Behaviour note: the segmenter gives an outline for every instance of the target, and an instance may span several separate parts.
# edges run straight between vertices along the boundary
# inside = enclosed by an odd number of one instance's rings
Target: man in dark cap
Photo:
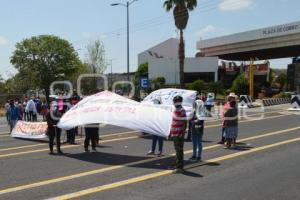
[[[187,120],[186,112],[182,105],[183,98],[180,96],[175,96],[173,99],[173,104],[174,102],[175,109],[173,112],[173,117],[171,126],[170,137],[173,139],[174,143],[174,147],[176,152],[175,169],[175,173],[181,173],[183,172],[184,158],[183,147],[184,149],[184,136],[186,128]]]

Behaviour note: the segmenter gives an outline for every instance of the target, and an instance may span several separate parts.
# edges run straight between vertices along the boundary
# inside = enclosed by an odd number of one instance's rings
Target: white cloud
[[[0,36],[0,46],[3,46],[8,44],[9,43],[8,39],[2,36]]]
[[[200,37],[210,33],[212,33],[216,31],[216,27],[215,27],[211,25],[207,25],[207,26],[201,29],[195,33],[196,35],[196,36]]]
[[[225,11],[232,11],[244,9],[249,7],[253,5],[253,0],[224,0],[218,5],[220,6],[218,6],[220,10]]]

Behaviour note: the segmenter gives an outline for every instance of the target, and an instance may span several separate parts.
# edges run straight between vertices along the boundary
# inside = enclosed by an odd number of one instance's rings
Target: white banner
[[[195,101],[197,95],[197,91],[180,89],[168,88],[166,89],[160,89],[153,92],[148,95],[142,102],[142,104],[153,104],[153,101],[157,99],[160,99],[163,106],[173,106],[173,98],[178,95],[182,97],[183,98],[183,102],[182,105],[186,111],[187,115],[187,116],[191,116],[191,115],[193,112],[193,105]]]
[[[32,122],[18,121],[14,129],[12,130],[11,137],[23,138],[32,139],[43,139],[47,138],[46,132],[47,130],[47,123],[45,122]]]
[[[69,110],[59,121],[58,127],[67,130],[77,126],[80,126],[88,124],[100,123],[113,125],[127,128],[165,137],[169,135],[172,118],[172,113],[162,109],[137,102],[108,91],[105,91],[85,98]]]

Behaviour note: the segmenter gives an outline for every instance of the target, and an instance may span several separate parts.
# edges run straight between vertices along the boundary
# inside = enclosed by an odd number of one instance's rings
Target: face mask
[[[181,105],[175,105],[176,108],[181,108]]]

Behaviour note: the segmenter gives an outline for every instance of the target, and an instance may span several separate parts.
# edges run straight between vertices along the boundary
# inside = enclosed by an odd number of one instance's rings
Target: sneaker
[[[85,147],[84,152],[88,152],[86,153],[90,152],[88,148],[86,148]]]
[[[195,161],[196,159],[195,155],[194,157],[193,155],[190,159],[189,157],[189,160]]]
[[[199,157],[197,157],[196,160],[198,162],[202,162],[202,159]]]
[[[150,150],[147,154],[148,155],[154,155],[154,152]]]
[[[96,148],[92,148],[93,151],[96,152],[97,152]]]
[[[173,173],[177,174],[181,174],[185,171],[184,170],[180,168],[176,168]]]
[[[54,155],[53,151],[51,151],[50,150],[49,155]]]
[[[60,150],[58,150],[57,152],[58,154],[62,154],[64,153]]]
[[[159,151],[157,155],[158,156],[162,156],[162,154],[163,156],[162,151]]]
[[[175,165],[171,165],[170,167],[169,165],[167,169],[170,170],[175,170],[176,169]]]

